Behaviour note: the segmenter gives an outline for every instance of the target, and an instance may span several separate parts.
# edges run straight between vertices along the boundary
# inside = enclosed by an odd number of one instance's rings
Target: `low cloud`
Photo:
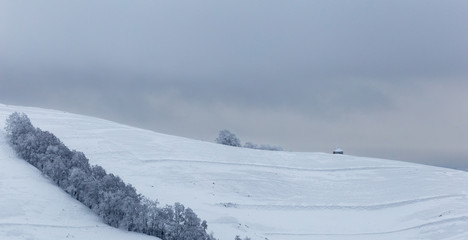
[[[4,103],[53,108],[100,117],[161,132],[212,141],[219,130],[227,128],[238,134],[243,140],[280,145],[289,150],[328,152],[338,144],[348,153],[426,162],[438,162],[429,156],[465,156],[463,143],[468,142],[466,124],[468,115],[462,104],[468,101],[466,78],[468,74],[468,31],[461,22],[468,21],[465,2],[414,1],[410,2],[345,2],[338,4],[327,1],[267,2],[214,2],[200,1],[196,3],[158,2],[120,3],[113,1],[50,1],[38,3],[24,3],[16,1],[0,2],[0,101]]]

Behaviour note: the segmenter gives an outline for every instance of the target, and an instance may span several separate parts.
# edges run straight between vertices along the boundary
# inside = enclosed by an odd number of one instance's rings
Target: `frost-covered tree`
[[[221,130],[219,133],[218,137],[216,139],[216,143],[217,143],[230,146],[241,147],[241,143],[240,141],[235,134],[227,130]]]
[[[68,193],[73,197],[83,203],[89,207],[93,205],[88,203],[89,201],[87,198],[87,194],[89,191],[88,183],[89,185],[92,181],[92,180],[87,173],[85,173],[82,169],[75,167],[70,170],[69,181],[69,186],[64,190]]]
[[[143,203],[139,221],[141,222],[140,226],[142,227],[142,232],[147,234],[161,238],[165,235],[167,231],[166,226],[166,219],[170,219],[169,218],[164,210],[158,207],[158,201],[150,200],[145,198],[141,200]]]
[[[170,205],[166,207],[167,215],[171,220],[168,225],[168,229],[171,230],[166,239],[171,240],[198,240],[213,239],[208,235],[206,233],[206,229],[207,225],[205,221],[202,223],[200,219],[190,208],[185,208],[181,203],[175,203],[173,209]]]
[[[274,146],[263,144],[259,146],[259,145],[249,142],[248,142],[244,144],[244,147],[247,148],[263,150],[274,151],[283,151],[283,149],[282,148],[278,146]]]
[[[242,240],[241,238],[239,235],[236,235],[234,240]],[[245,237],[243,240],[251,240],[249,237]]]
[[[80,169],[84,171],[88,174],[91,174],[91,169],[89,164],[89,160],[86,157],[82,152],[73,151],[72,156],[69,162],[69,168],[76,168]]]
[[[18,137],[23,136],[29,133],[34,132],[35,128],[34,128],[26,114],[16,112],[12,114],[7,118],[6,123],[5,129],[9,136],[11,140],[12,141],[16,140]]]
[[[257,149],[258,147],[258,145],[251,142],[246,142],[243,147],[246,148]]]
[[[259,146],[258,149],[262,150],[275,151],[283,151],[283,148],[279,146],[274,146],[263,144]]]
[[[203,220],[201,224],[202,227],[204,231],[206,231],[208,226],[206,220]]]
[[[221,130],[219,133],[218,137],[215,139],[216,143],[230,146],[241,147],[241,142],[237,136],[233,133],[227,130]],[[255,144],[251,142],[247,142],[242,146],[245,148],[274,151],[283,151],[282,147],[277,146],[273,146],[265,144],[259,145]]]

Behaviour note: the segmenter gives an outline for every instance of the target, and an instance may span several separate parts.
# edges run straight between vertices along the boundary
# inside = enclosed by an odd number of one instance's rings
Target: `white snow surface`
[[[233,240],[235,235],[248,236],[253,240],[366,239],[468,239],[468,172],[397,161],[332,154],[266,151],[232,147],[157,133],[95,118],[58,111],[35,108],[0,105],[0,127],[3,129],[7,116],[15,111],[26,113],[36,127],[51,132],[61,139],[69,148],[84,152],[92,164],[101,165],[109,172],[119,175],[125,182],[133,185],[138,192],[152,199],[156,199],[163,205],[179,202],[192,209],[203,219],[207,220],[210,230],[221,240]],[[89,210],[63,192],[26,162],[17,158],[6,142],[4,130],[0,133],[0,239],[129,239],[157,239],[108,227]]]

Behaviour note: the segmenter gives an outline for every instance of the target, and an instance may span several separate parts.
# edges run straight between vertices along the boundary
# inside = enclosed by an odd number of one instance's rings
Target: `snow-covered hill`
[[[163,204],[178,202],[192,208],[203,219],[208,220],[209,228],[221,240],[233,240],[235,235],[248,236],[254,240],[360,239],[468,239],[468,172],[387,160],[320,153],[275,152],[237,148],[156,133],[90,117],[43,109],[0,105],[0,128],[4,127],[4,119],[14,111],[27,113],[34,125],[55,134],[69,147],[84,152],[93,164],[99,164],[107,170],[120,176],[125,182],[130,183],[143,195],[158,200]],[[27,234],[42,239],[61,239],[69,233],[76,238],[111,239],[137,238],[132,234],[105,227],[100,220],[41,176],[39,172],[25,162],[16,158],[6,143],[3,132],[0,136],[0,239],[15,239],[14,235]]]

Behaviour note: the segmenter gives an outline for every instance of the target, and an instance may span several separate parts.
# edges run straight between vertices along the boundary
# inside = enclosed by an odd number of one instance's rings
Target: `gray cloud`
[[[351,153],[425,162],[437,162],[426,153],[439,156],[459,154],[459,159],[468,159],[463,150],[466,143],[468,113],[460,109],[468,99],[466,80],[468,73],[468,29],[462,24],[468,21],[468,3],[461,1],[354,1],[350,2],[310,1],[223,1],[171,2],[149,1],[127,2],[103,1],[49,1],[35,2],[1,1],[0,6],[0,102],[48,107],[97,116],[158,131],[211,141],[220,128],[230,128],[245,140],[282,145],[291,150],[312,151],[328,151],[338,143]]]

